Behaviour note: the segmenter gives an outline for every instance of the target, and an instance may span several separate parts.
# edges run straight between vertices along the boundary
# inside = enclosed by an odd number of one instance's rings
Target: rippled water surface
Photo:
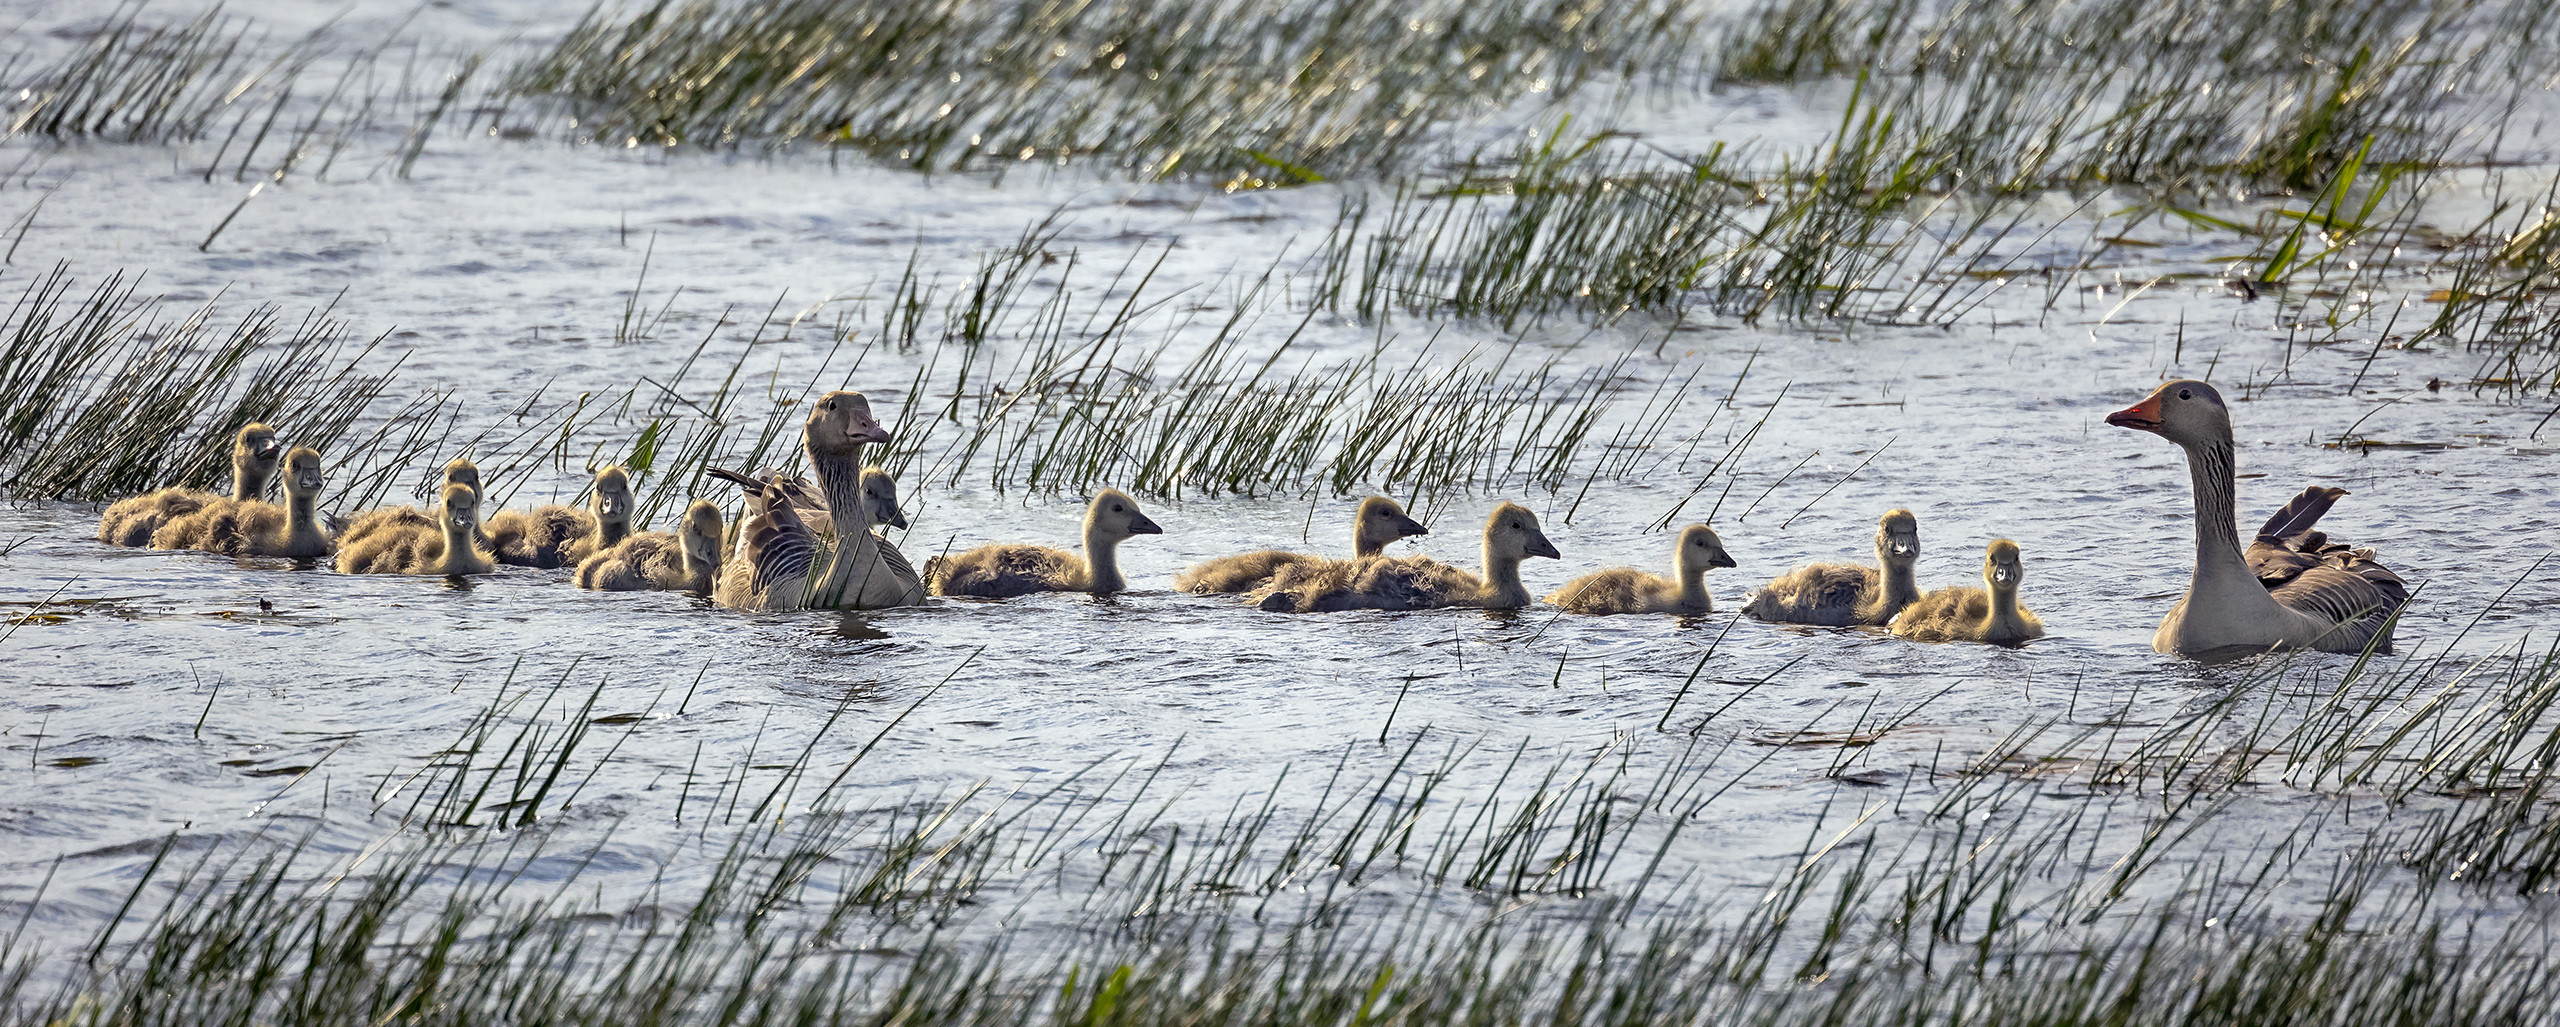
[[[1326,366],[1382,346],[1408,360],[1614,369],[1616,395],[1560,491],[1500,476],[1412,498],[1432,533],[1403,547],[1472,565],[1476,527],[1495,501],[1525,502],[1564,556],[1525,567],[1538,594],[1601,565],[1661,566],[1673,524],[1712,519],[1740,567],[1710,576],[1718,612],[1692,619],[1466,611],[1285,617],[1170,587],[1187,563],[1265,545],[1336,550],[1358,495],[1293,481],[1260,496],[1143,494],[1163,533],[1122,548],[1132,590],[860,613],[738,614],[686,595],[586,593],[560,572],[516,568],[452,583],[101,545],[94,505],[23,501],[0,510],[0,907],[58,946],[83,945],[161,849],[303,835],[322,853],[356,854],[403,834],[432,775],[484,718],[591,732],[535,810],[604,890],[625,898],[701,864],[715,826],[806,807],[840,771],[839,802],[882,811],[961,798],[1023,802],[1059,787],[1196,832],[1271,803],[1286,819],[1342,807],[1333,792],[1453,767],[1442,802],[1520,795],[1544,774],[1696,775],[1717,797],[1662,845],[1664,879],[1744,905],[1814,848],[1855,827],[1893,845],[1981,759],[2038,730],[2056,753],[2118,747],[2245,686],[2278,718],[2315,707],[2356,657],[2316,654],[2211,667],[2150,651],[2149,631],[2185,585],[2192,511],[2178,451],[2102,421],[2168,376],[2210,377],[2235,399],[2246,523],[2313,483],[2351,490],[2322,527],[2377,552],[2417,588],[2393,658],[2443,669],[2548,645],[2560,580],[2547,558],[2560,534],[2560,424],[2539,401],[2470,386],[2484,357],[2455,345],[2303,344],[2284,297],[2247,300],[2219,284],[2227,240],[2154,223],[2122,263],[2052,286],[2021,281],[1954,328],[1647,319],[1506,330],[1467,320],[1358,323],[1249,286],[1314,248],[1357,183],[1234,192],[1060,170],[928,177],[819,153],[737,154],[446,134],[401,178],[380,138],[352,148],[331,174],[268,186],[201,247],[251,184],[202,173],[212,146],[13,140],[12,213],[44,197],[0,278],[16,286],[58,262],[86,282],[126,270],[176,307],[330,309],[400,362],[398,391],[446,390],[471,435],[652,380],[703,398],[735,362],[758,417],[811,382],[865,391],[893,431],[922,435],[898,542],[916,558],[989,540],[1072,542],[1082,496],[1005,484],[951,456],[950,394],[1006,384],[949,378],[955,347],[870,344],[911,261],[948,291],[1044,220],[1056,228],[1034,290],[1068,289],[1076,316],[1144,295],[1155,319],[1120,368],[1136,378],[1169,374],[1242,315],[1239,342]],[[1866,561],[1876,515],[1899,505],[1921,518],[1923,586],[1977,582],[1983,543],[2015,538],[2026,553],[2025,598],[2052,634],[2023,648],[1909,644],[1872,630],[1806,630],[1735,618],[1747,589],[1805,560]],[[404,30],[451,50],[544,38],[568,24],[542,4],[431,7]],[[578,495],[581,459],[629,452],[637,423],[586,421],[564,457],[496,484],[510,508]],[[1762,95],[1715,94],[1662,130],[1818,138],[1828,124]],[[2289,831],[2306,802],[2371,798],[2271,785],[2238,800],[2216,838]],[[1666,381],[1678,405],[1625,473],[1584,480]],[[972,929],[1073,924],[1075,904],[1022,879],[1009,916]],[[320,4],[231,5],[286,27],[318,22]],[[2433,282],[2413,270],[2404,285],[2416,317]],[[1132,263],[1156,270],[1142,291],[1113,272]]]

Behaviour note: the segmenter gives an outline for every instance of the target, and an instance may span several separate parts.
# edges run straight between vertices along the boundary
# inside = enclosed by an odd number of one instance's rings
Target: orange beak
[[[2159,394],[2155,393],[2130,407],[2107,416],[2105,422],[2114,426],[2156,432],[2162,426],[2162,422]]]

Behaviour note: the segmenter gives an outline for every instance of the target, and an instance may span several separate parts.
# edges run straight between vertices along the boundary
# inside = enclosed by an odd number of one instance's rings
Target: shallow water
[[[1741,567],[1710,577],[1720,612],[1690,620],[1459,611],[1290,617],[1168,590],[1188,562],[1264,545],[1336,549],[1356,495],[1141,497],[1166,532],[1123,548],[1130,594],[954,602],[872,613],[738,614],[680,595],[583,593],[563,573],[513,569],[459,584],[102,546],[90,505],[28,502],[0,510],[1,668],[0,913],[25,907],[48,948],[83,944],[169,837],[189,848],[311,831],[318,852],[352,854],[402,832],[408,784],[494,703],[557,725],[594,694],[575,801],[550,796],[543,822],[609,855],[584,873],[625,895],[692,859],[715,814],[725,824],[804,764],[822,781],[877,739],[846,779],[857,807],[890,809],[971,789],[1036,794],[1085,769],[1158,768],[1165,823],[1218,824],[1238,805],[1315,810],[1330,767],[1354,781],[1393,776],[1410,744],[1459,766],[1452,794],[1511,795],[1500,769],[1629,760],[1639,781],[1680,765],[1693,737],[1717,749],[1712,778],[1736,780],[1671,847],[1664,873],[1697,895],[1752,895],[1874,804],[1870,829],[1897,832],[2021,725],[2155,727],[2269,666],[2206,667],[2149,650],[2149,630],[2183,588],[2191,511],[2175,447],[2101,421],[2167,376],[2210,376],[2238,400],[2244,522],[2317,482],[2352,490],[2322,527],[2378,551],[2421,591],[2398,631],[2403,655],[2460,663],[2547,644],[2560,584],[2552,565],[2560,430],[2540,407],[2466,388],[2479,353],[2288,342],[2279,300],[2243,301],[2212,281],[2224,241],[2165,232],[2140,262],[2084,278],[2049,312],[2038,285],[2016,285],[1956,329],[1626,323],[1532,329],[1520,352],[1586,369],[1636,349],[1613,424],[1628,423],[1658,382],[1695,379],[1637,474],[1546,494],[1501,481],[1415,504],[1433,530],[1410,548],[1471,564],[1475,524],[1502,498],[1531,505],[1565,558],[1527,566],[1535,593],[1602,565],[1659,566],[1670,537],[1645,526],[1711,518]],[[785,393],[820,373],[867,392],[893,430],[930,433],[940,396],[907,394],[927,351],[869,348],[851,368],[814,327],[844,317],[869,326],[911,258],[952,286],[1053,211],[1092,303],[1119,302],[1103,269],[1172,252],[1146,297],[1170,297],[1156,367],[1177,368],[1238,302],[1272,304],[1248,338],[1268,346],[1297,326],[1298,308],[1243,295],[1249,279],[1322,236],[1349,184],[1235,194],[1079,174],[930,177],[805,155],[760,158],[447,136],[402,180],[372,151],[349,172],[266,189],[200,253],[197,246],[250,186],[201,176],[202,147],[10,142],[32,164],[9,203],[47,196],[3,281],[64,261],[86,280],[133,269],[175,304],[327,306],[405,354],[404,386],[453,390],[467,418],[495,425],[538,392],[546,405],[670,377],[706,335],[726,362],[762,332],[744,366]],[[1923,586],[1976,582],[1984,542],[2015,538],[2027,556],[2025,596],[2052,634],[2021,649],[1904,643],[1874,631],[1807,630],[1734,619],[1746,588],[1805,560],[1864,561],[1877,513],[1898,505],[1921,517]],[[1069,541],[1083,512],[1077,496],[997,490],[964,474],[905,482],[911,556],[994,540]],[[540,4],[435,9],[415,30],[458,47],[559,30]],[[1513,341],[1489,325],[1400,321],[1392,346],[1456,355]],[[2286,829],[2309,796],[2273,786],[2224,817],[2229,836]],[[1713,123],[1819,135],[1825,113],[1782,113],[1745,94]],[[1349,360],[1379,329],[1324,316],[1296,344],[1321,360]],[[2354,658],[2297,656],[2272,694],[2310,703]],[[578,493],[574,464],[500,485],[515,508]],[[1072,924],[1074,907],[1024,888],[1025,923]],[[625,452],[637,426],[605,423],[570,451]],[[669,311],[644,340],[617,342],[636,285],[638,307]],[[1766,414],[1731,478],[1700,478]],[[232,8],[288,25],[309,13],[278,3]],[[2165,270],[2207,276],[2127,291]],[[2390,447],[2326,446],[2349,430]]]

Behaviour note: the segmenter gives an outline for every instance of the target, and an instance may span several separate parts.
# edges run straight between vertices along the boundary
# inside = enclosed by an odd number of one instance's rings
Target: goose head
[[[2155,433],[2186,448],[2232,439],[2233,433],[2227,405],[2219,392],[2203,381],[2186,379],[2167,382],[2133,406],[2109,415],[2104,419],[2110,425]]]
[[[1675,567],[1682,577],[1703,573],[1710,568],[1731,568],[1737,566],[1722,545],[1720,537],[1706,524],[1692,524],[1683,529],[1675,554]]]
[[[235,463],[259,466],[271,473],[285,449],[274,428],[263,423],[252,423],[241,427],[235,438],[234,457]]]
[[[893,477],[881,468],[868,467],[863,470],[860,481],[865,512],[872,523],[903,529],[910,526],[899,506],[897,487]]]
[[[325,486],[327,480],[322,467],[321,455],[316,449],[306,446],[295,446],[286,457],[286,476],[283,487],[290,498],[316,497]]]
[[[263,494],[274,476],[284,449],[273,428],[263,423],[252,423],[242,427],[236,435],[232,454],[233,494],[239,498],[256,498]]]
[[[717,567],[720,563],[720,552],[724,528],[722,515],[718,506],[707,500],[694,500],[687,509],[679,539],[688,566]]]
[[[1514,562],[1529,556],[1560,558],[1560,553],[1544,534],[1534,513],[1519,504],[1504,502],[1489,515],[1484,532],[1485,553],[1490,564],[1498,557]]]
[[[1422,524],[1407,515],[1401,506],[1391,499],[1381,496],[1373,496],[1364,500],[1358,510],[1355,531],[1355,554],[1366,555],[1378,553],[1389,543],[1402,538],[1427,535],[1428,531]]]
[[[1920,552],[1916,515],[1906,509],[1894,509],[1881,516],[1875,542],[1877,555],[1881,564],[1889,566],[1914,564]]]
[[[477,522],[478,492],[467,485],[457,483],[445,485],[440,496],[447,532],[468,533]]]
[[[804,426],[807,447],[813,455],[850,455],[867,443],[889,443],[892,436],[874,420],[868,400],[860,392],[834,391],[826,394],[816,403]]]
[[[627,525],[634,509],[634,498],[628,473],[621,466],[609,466],[598,472],[595,477],[591,502],[592,510],[599,524]]]
[[[1103,539],[1115,542],[1140,534],[1163,534],[1163,529],[1144,514],[1131,496],[1117,489],[1106,489],[1096,495],[1090,506],[1086,523],[1086,533],[1089,540]]]
[[[444,466],[443,482],[448,485],[459,484],[469,486],[476,494],[483,486],[480,472],[475,463],[466,457],[457,457]]]
[[[2023,572],[2020,550],[2016,543],[2007,539],[1997,539],[1988,544],[1983,571],[1984,581],[1991,590],[1997,592],[2014,592],[2022,580]]]

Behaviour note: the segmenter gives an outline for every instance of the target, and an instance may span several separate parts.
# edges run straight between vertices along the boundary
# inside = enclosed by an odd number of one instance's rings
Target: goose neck
[[[1098,593],[1123,591],[1126,586],[1117,562],[1116,547],[1118,540],[1089,518],[1083,533],[1083,547],[1088,573],[1088,590]]]
[[[2236,471],[2234,445],[2229,439],[2217,439],[2186,447],[2195,506],[2195,572],[2200,584],[2248,579],[2255,587],[2255,576],[2246,568],[2236,531]]]
[[[1482,552],[1488,594],[1487,599],[1491,605],[1526,606],[1531,598],[1521,578],[1520,566],[1524,557],[1497,549],[1489,537]]]

